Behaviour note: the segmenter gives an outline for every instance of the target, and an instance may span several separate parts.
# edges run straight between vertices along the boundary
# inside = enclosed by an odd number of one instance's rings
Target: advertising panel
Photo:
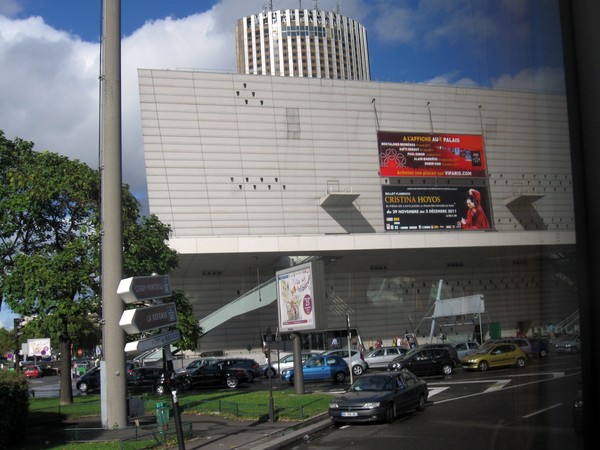
[[[486,176],[486,164],[483,139],[482,135],[395,132],[379,131],[378,136],[378,145],[380,169],[380,177],[444,177],[453,178],[458,177],[473,178]]]
[[[279,328],[279,332],[288,332],[308,330],[316,330],[321,324],[320,315],[318,315],[318,297],[322,291],[323,273],[322,263],[310,262],[295,266],[289,269],[278,271],[276,275]]]
[[[39,338],[35,339],[27,339],[27,356],[35,356],[46,357],[51,356],[50,338]]]
[[[482,230],[491,229],[488,192],[486,187],[438,186],[382,186],[382,192],[385,227],[385,231],[404,230]]]

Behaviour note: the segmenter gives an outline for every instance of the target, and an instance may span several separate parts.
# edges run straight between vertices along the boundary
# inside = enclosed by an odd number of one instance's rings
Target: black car
[[[357,379],[345,393],[330,402],[328,411],[331,418],[336,424],[351,422],[365,422],[386,421],[391,423],[401,413],[412,410],[423,411],[428,395],[427,383],[408,371],[403,370],[397,373],[378,374],[363,376]]]
[[[260,366],[256,360],[249,358],[231,358],[229,359],[222,359],[223,364],[227,367],[232,368],[242,368],[248,371],[250,378],[248,381],[251,382],[258,376],[260,375]]]
[[[176,373],[175,384],[182,389],[187,390],[196,387],[219,387],[226,386],[231,388],[235,388],[241,383],[249,382],[250,378],[249,372],[242,368],[226,367],[222,361],[215,360],[190,370],[186,370]]]
[[[83,393],[87,393],[91,391],[96,390],[100,388],[100,367],[93,367],[78,378],[76,383],[76,387],[79,391]]]
[[[457,364],[452,352],[447,348],[427,345],[417,347],[406,353],[394,359],[388,366],[388,370],[396,370],[407,369],[416,375],[421,376],[435,375],[439,374],[448,375],[452,374]]]
[[[139,367],[127,372],[127,388],[131,393],[140,392],[152,392],[162,396],[165,392],[164,377],[164,372],[162,368],[154,367]]]
[[[76,382],[76,387],[80,392],[85,393],[96,390],[100,389],[100,366],[93,366],[78,378]],[[127,375],[131,374],[136,364],[130,361],[126,361],[125,366],[125,372]]]

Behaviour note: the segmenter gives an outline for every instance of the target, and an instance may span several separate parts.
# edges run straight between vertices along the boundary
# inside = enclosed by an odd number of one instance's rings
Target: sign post
[[[163,353],[163,364],[165,381],[172,395],[175,422],[179,449],[183,450],[185,447],[176,388],[172,382],[174,374],[170,344],[181,339],[179,329],[162,332],[149,338],[130,342],[125,345],[125,352],[141,352],[155,348],[162,347]],[[122,315],[119,324],[122,329],[128,334],[137,334],[141,332],[168,327],[178,323],[175,303],[160,303],[154,305],[125,310]],[[117,292],[124,302],[129,304],[155,300],[171,296],[172,292],[169,278],[166,274],[141,277],[133,277],[121,280],[118,287]]]

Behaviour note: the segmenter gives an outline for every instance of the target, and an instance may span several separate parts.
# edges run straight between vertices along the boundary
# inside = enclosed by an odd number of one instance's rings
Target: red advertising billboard
[[[385,231],[454,230],[487,230],[492,229],[492,225],[490,213],[488,191],[486,187],[452,186],[382,186],[382,193],[385,227]]]
[[[398,132],[378,131],[378,145],[380,169],[380,177],[460,177],[473,178],[486,176],[486,164],[483,139],[480,135]]]

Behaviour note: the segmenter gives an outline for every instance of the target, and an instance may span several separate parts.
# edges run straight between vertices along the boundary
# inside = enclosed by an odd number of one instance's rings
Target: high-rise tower
[[[370,80],[370,72],[366,29],[359,23],[352,19],[342,16],[339,11],[331,12],[320,11],[316,8],[311,10],[301,9],[267,11],[239,19],[236,26],[237,73],[265,75],[359,80],[366,81]]]

